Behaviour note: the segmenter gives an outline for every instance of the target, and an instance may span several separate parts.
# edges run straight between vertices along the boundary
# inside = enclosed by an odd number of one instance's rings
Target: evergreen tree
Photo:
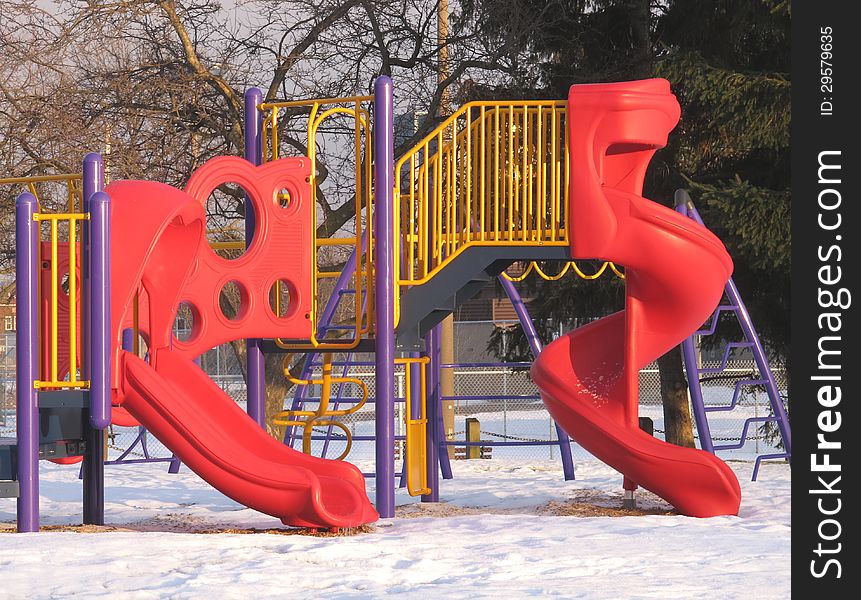
[[[790,252],[789,191],[789,116],[790,112],[789,45],[790,12],[788,3],[774,0],[706,0],[696,3],[673,0],[653,6],[646,0],[613,0],[540,2],[536,0],[485,0],[465,6],[469,15],[514,51],[524,53],[527,65],[519,89],[496,90],[494,94],[565,98],[571,83],[613,81],[654,76],[667,77],[682,105],[682,119],[665,149],[657,153],[647,176],[645,196],[669,203],[677,187],[688,187],[707,225],[721,237],[735,261],[735,278],[763,339],[777,361],[787,362],[789,338],[789,256]],[[568,277],[548,285],[533,281],[531,310],[546,342],[555,331],[620,309],[624,295],[620,281],[605,277],[595,283]],[[691,445],[690,420],[680,354],[677,348],[659,361],[669,441]],[[507,336],[505,359],[528,356],[528,346],[515,334],[496,333],[490,347],[502,354],[501,336]]]

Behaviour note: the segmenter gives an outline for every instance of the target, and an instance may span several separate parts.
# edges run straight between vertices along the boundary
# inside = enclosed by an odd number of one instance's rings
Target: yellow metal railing
[[[425,283],[467,247],[477,245],[568,246],[568,153],[565,101],[505,101],[501,102],[472,102],[462,107],[403,156],[395,165],[396,225],[402,250],[394,254],[399,261],[400,287]]]
[[[369,106],[373,104],[373,96],[355,96],[351,97],[262,103],[258,108],[265,113],[262,132],[263,161],[277,160],[280,156],[279,143],[279,120],[283,118],[282,112],[294,117],[297,110],[303,117],[307,112],[307,156],[311,164],[311,182],[313,214],[312,226],[314,250],[312,258],[312,308],[311,312],[312,332],[310,343],[306,344],[277,339],[276,344],[283,348],[296,349],[346,350],[357,346],[363,334],[369,333],[373,325],[372,238],[371,232],[372,216],[372,137]],[[355,226],[353,235],[324,238],[317,238],[316,227],[318,223],[317,202],[318,187],[317,172],[318,136],[324,123],[337,115],[346,115],[353,118],[353,135],[355,168],[354,211]],[[356,266],[353,283],[355,292],[354,299],[353,323],[355,334],[352,339],[341,341],[327,335],[318,338],[318,317],[325,300],[319,292],[319,280],[339,277],[342,271],[324,270],[319,265],[319,248],[339,246],[350,248],[356,255]],[[361,244],[364,230],[365,244]],[[276,298],[280,298],[280,292],[276,290]]]
[[[80,364],[78,353],[78,303],[79,283],[76,273],[78,266],[77,244],[78,240],[78,223],[89,218],[87,214],[80,212],[82,192],[82,176],[79,172],[63,174],[0,178],[0,185],[23,186],[37,199],[39,210],[33,217],[39,228],[39,238],[42,238],[41,223],[48,223],[49,254],[50,270],[50,291],[46,316],[41,307],[41,292],[42,278],[39,276],[40,318],[39,336],[44,330],[44,318],[48,319],[47,331],[48,339],[40,342],[40,376],[32,383],[36,389],[51,388],[80,389],[89,387],[89,381],[79,379],[78,369]],[[59,312],[61,275],[59,265],[61,238],[60,226],[67,227],[68,277],[68,347],[69,369],[68,379],[61,379],[60,366],[60,325]],[[43,212],[43,202],[39,192],[40,184],[65,184],[65,211],[58,213]],[[43,262],[41,242],[39,248],[39,264]],[[47,343],[47,349],[42,348]],[[42,364],[46,359],[48,364]]]
[[[77,352],[78,309],[77,303],[78,283],[76,275],[77,266],[77,223],[90,217],[85,213],[53,213],[35,213],[33,218],[37,223],[48,222],[50,229],[50,291],[49,306],[50,320],[48,350],[47,380],[38,379],[34,381],[34,388],[89,388],[89,381],[78,379],[79,358]],[[69,380],[61,380],[59,370],[59,300],[60,296],[59,285],[60,276],[59,269],[59,226],[62,221],[68,224],[68,324]]]
[[[34,195],[41,206],[43,205],[39,195],[37,183],[65,183],[67,197],[66,206],[66,213],[74,213],[80,204],[82,191],[81,188],[82,178],[82,174],[58,174],[56,175],[48,175],[5,178],[0,178],[0,185],[22,185],[27,187],[28,191]]]

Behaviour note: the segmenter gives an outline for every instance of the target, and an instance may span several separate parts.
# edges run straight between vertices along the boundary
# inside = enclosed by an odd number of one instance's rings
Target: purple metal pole
[[[427,387],[427,421],[426,450],[427,480],[431,493],[421,497],[421,502],[439,502],[439,485],[440,435],[442,430],[439,426],[441,414],[440,385],[440,327],[438,324],[427,333],[425,339],[427,356],[430,362],[426,365],[427,373],[426,383]],[[441,452],[446,452],[447,457],[447,449],[443,448]]]
[[[265,423],[265,359],[259,339],[247,339],[247,411],[250,417],[262,427]],[[262,163],[261,131],[262,125],[262,115],[257,107],[263,100],[263,93],[257,88],[249,88],[244,94],[244,158],[253,164],[258,165]],[[245,224],[246,246],[250,246],[253,240],[255,228],[255,216],[250,199],[246,196],[245,207]]]
[[[106,417],[110,421],[110,407],[105,411],[104,402],[110,402],[110,389],[106,395],[93,388],[104,384],[105,376],[110,387],[109,367],[105,368],[103,360],[110,354],[110,339],[107,340],[107,349],[96,322],[107,318],[104,330],[110,332],[110,314],[100,314],[100,310],[94,305],[109,306],[110,301],[109,270],[103,270],[100,274],[99,269],[109,269],[109,234],[104,230],[97,232],[93,230],[108,227],[110,205],[106,202],[95,221],[91,219],[82,229],[82,258],[83,284],[81,288],[84,351],[81,362],[82,374],[91,381],[90,400],[90,424],[85,435],[85,457],[81,468],[83,483],[83,523],[100,525],[104,523],[104,466],[105,438],[102,430],[94,426],[94,417],[98,423]],[[91,214],[91,199],[104,189],[104,165],[101,156],[96,153],[88,153],[83,160],[82,211]],[[95,238],[100,236],[100,248],[96,247]]]
[[[714,454],[714,446],[705,409],[701,386],[698,385],[699,375],[697,368],[698,363],[696,350],[692,336],[685,339],[682,343],[682,348],[685,370],[689,385],[695,421],[700,442],[701,449]]]
[[[766,380],[766,387],[784,444],[786,453],[791,455],[791,431],[789,427],[789,420],[779,392],[775,378],[769,366],[765,351],[758,334],[755,330],[751,317],[732,278],[727,281],[725,290],[731,304],[737,306],[737,313],[742,330],[747,340],[753,344],[752,348],[756,364],[761,376]],[[691,201],[686,204],[687,215],[701,225],[705,226],[701,217]]]
[[[538,357],[542,350],[542,344],[531,318],[519,293],[513,283],[500,274],[498,279],[513,307],[528,341],[534,358]],[[558,424],[554,422],[560,449],[564,480],[575,480],[575,474],[571,448],[568,434]]]
[[[683,360],[693,407],[694,417],[700,442],[701,449],[714,454],[715,450],[705,409],[701,386],[699,384],[698,361],[693,336],[689,336],[682,343]],[[688,205],[691,204],[689,195],[682,190],[677,190],[674,200],[676,211],[686,216],[690,216],[688,212]]]
[[[89,323],[91,352],[89,357],[90,365],[90,423],[93,428],[101,430],[109,426],[111,422],[111,402],[110,355],[111,350],[110,321],[111,317],[110,294],[110,198],[104,191],[98,191],[89,197],[90,227],[90,276],[89,297],[91,318]]]
[[[375,297],[376,329],[375,346],[376,380],[375,432],[376,436],[375,458],[376,508],[381,518],[394,517],[395,501],[394,472],[394,353],[395,349],[394,328],[394,288],[396,284],[394,268],[393,197],[394,176],[393,133],[393,82],[388,76],[379,76],[374,83],[374,189],[375,197],[374,210],[376,246]]]
[[[19,484],[19,496],[17,502],[17,532],[34,532],[39,530],[39,425],[37,401],[37,392],[33,383],[37,376],[39,355],[38,338],[38,257],[39,229],[33,217],[38,210],[38,201],[31,193],[22,193],[16,201],[16,303],[17,307],[16,356],[17,478]]]

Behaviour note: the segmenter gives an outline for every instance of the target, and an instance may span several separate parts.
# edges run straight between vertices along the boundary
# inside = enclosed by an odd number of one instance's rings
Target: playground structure
[[[440,469],[449,477],[447,442],[441,431],[439,322],[496,277],[515,307],[537,359],[531,371],[558,429],[557,439],[566,478],[574,478],[568,435],[623,474],[629,493],[641,484],[689,515],[736,514],[741,496],[735,476],[714,454],[700,382],[690,337],[710,317],[726,288],[730,301],[717,309],[739,313],[748,346],[755,354],[772,407],[781,435],[786,453],[761,458],[790,457],[789,424],[762,348],[730,277],[732,264],[720,241],[704,228],[691,204],[682,201],[675,212],[640,197],[648,161],[678,121],[678,105],[664,80],[573,87],[567,102],[485,102],[465,104],[396,162],[393,155],[392,82],[381,76],[373,96],[264,104],[258,89],[246,93],[245,159],[219,156],[198,169],[183,191],[153,182],[118,180],[104,189],[100,158],[88,154],[83,169],[80,210],[71,202],[66,213],[42,213],[33,193],[21,194],[17,206],[18,314],[17,437],[0,447],[4,495],[18,497],[18,531],[38,530],[38,459],[84,455],[84,521],[103,521],[104,428],[113,420],[144,426],[195,472],[233,499],[298,527],[351,527],[394,515],[394,405],[400,400],[406,406],[404,480],[410,494],[437,501]],[[565,260],[600,257],[606,271],[625,266],[626,310],[578,329],[542,349],[525,307],[505,271],[514,262]],[[702,451],[673,447],[640,431],[637,417],[637,372],[647,363],[683,340]],[[348,114],[355,122],[356,177],[354,230],[347,235],[316,238],[316,136],[320,123],[332,114]],[[337,420],[369,402],[375,407],[375,508],[367,499],[363,474],[350,463],[313,457],[290,447],[298,439],[307,451],[317,428],[342,430],[348,453],[352,435]],[[212,190],[231,181],[246,191],[246,253],[227,261],[207,242],[203,206]],[[247,415],[194,364],[195,358],[216,345],[247,338]],[[284,353],[286,374],[299,384],[291,406],[275,419],[288,430],[283,445],[262,430],[265,415],[264,352]],[[281,158],[278,141],[279,116],[298,108],[308,111],[309,156]],[[354,354],[374,353],[375,396],[347,374]],[[337,246],[352,252],[341,271],[324,271],[317,250]],[[177,339],[171,330],[180,306],[187,306],[194,321],[187,339]],[[228,283],[239,289],[239,311],[229,316],[219,306],[219,293]],[[292,353],[308,354],[301,373],[286,370]],[[403,398],[395,398],[395,371],[406,377]],[[361,388],[358,402],[343,399],[344,386]],[[41,222],[48,222],[50,242],[40,245]],[[326,279],[336,280],[329,295],[320,292]],[[318,399],[307,394],[313,384],[322,388]],[[39,284],[39,261],[50,263]],[[60,292],[67,271],[68,294]]]

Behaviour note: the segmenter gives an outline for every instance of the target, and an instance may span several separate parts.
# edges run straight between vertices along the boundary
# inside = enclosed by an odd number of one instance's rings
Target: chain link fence
[[[486,350],[488,337],[494,326],[492,322],[465,322],[455,324],[455,364],[452,369],[453,393],[442,400],[450,416],[446,424],[449,441],[466,441],[466,419],[478,419],[481,442],[557,442],[557,432],[528,373],[528,366],[500,366]],[[348,354],[335,354],[333,374],[338,377],[347,375],[362,382],[368,391],[369,401],[355,412],[337,419],[344,426],[326,425],[314,427],[310,449],[316,456],[337,457],[346,449],[346,429],[353,441],[348,459],[366,470],[372,470],[374,459],[374,371],[372,354],[350,354],[351,369],[343,370]],[[732,411],[709,413],[710,430],[716,443],[738,442],[746,418],[771,415],[768,396],[760,386],[741,386],[737,405]],[[209,351],[201,357],[201,366],[243,409],[246,401],[246,388],[236,354],[228,344]],[[15,433],[15,335],[6,333],[0,337],[0,436],[13,437]],[[726,372],[705,382],[703,388],[706,406],[730,406],[737,381],[756,378],[757,370],[751,357],[742,354],[732,359]],[[145,435],[146,453],[142,447],[139,428],[112,427],[109,431],[109,457],[114,459],[126,452],[129,459],[170,457],[170,452],[152,435]],[[663,438],[664,422],[657,365],[650,365],[640,373],[640,415],[653,419],[656,437]],[[555,461],[560,458],[558,445],[495,447],[489,454],[495,458]],[[757,454],[776,451],[775,439],[758,429],[752,427],[743,448],[719,453],[724,458],[751,459]],[[330,409],[339,410],[353,407],[362,396],[361,387],[354,382],[334,385]],[[402,365],[396,373],[396,437],[403,437],[405,428],[405,379]],[[322,391],[320,385],[309,385],[305,391],[305,409],[315,409]],[[779,390],[787,390],[786,372],[775,370]],[[572,446],[575,459],[584,459],[590,455],[575,442]],[[301,428],[295,428],[292,444],[295,449],[302,449]],[[403,440],[397,440],[394,451],[399,460],[403,453]],[[294,407],[292,389],[285,401],[285,410]],[[719,360],[704,360],[703,367],[718,367]],[[318,366],[313,373],[319,378],[320,371]]]

